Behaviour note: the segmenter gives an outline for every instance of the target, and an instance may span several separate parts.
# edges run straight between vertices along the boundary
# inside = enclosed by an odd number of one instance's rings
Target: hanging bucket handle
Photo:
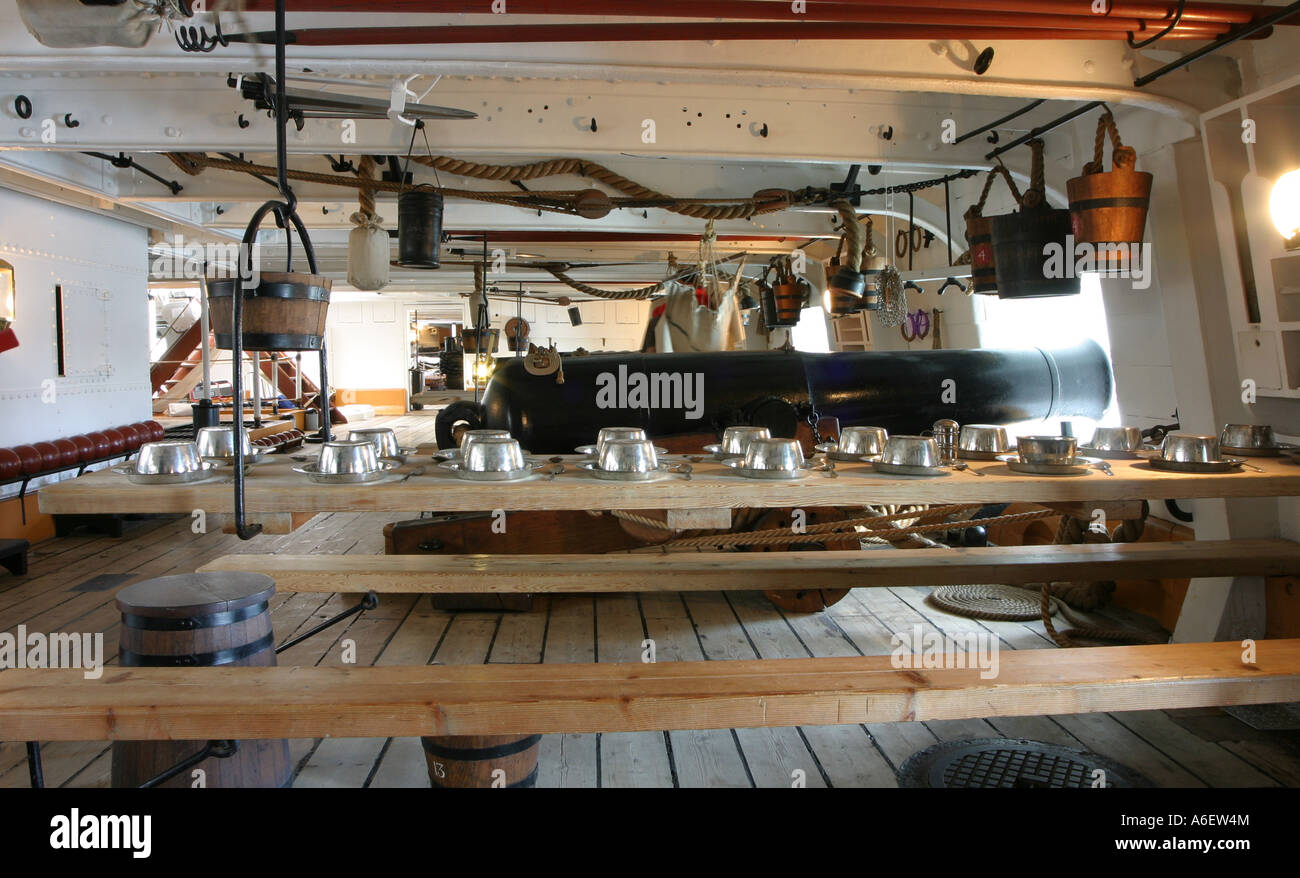
[[[1029,188],[1023,193],[1020,203],[1022,209],[1032,209],[1046,204],[1044,154],[1044,141],[1040,138],[1035,138],[1027,142],[1032,154],[1031,167],[1031,180]]]
[[[866,231],[858,219],[854,207],[846,200],[837,200],[829,205],[836,209],[841,219],[844,231],[841,241],[841,246],[847,246],[847,267],[855,271],[860,271],[862,265],[865,245]]]
[[[994,181],[1000,176],[1006,183],[1017,205],[1022,205],[1022,196],[1009,172],[1004,165],[999,164],[990,169],[978,202],[967,213],[977,217],[981,216]]]
[[[1113,115],[1105,111],[1099,119],[1096,134],[1093,161],[1084,165],[1083,174],[1088,175],[1104,172],[1104,151],[1105,140],[1108,134],[1112,144],[1112,165],[1114,171],[1131,171],[1135,168],[1137,156],[1135,149],[1123,145]]]

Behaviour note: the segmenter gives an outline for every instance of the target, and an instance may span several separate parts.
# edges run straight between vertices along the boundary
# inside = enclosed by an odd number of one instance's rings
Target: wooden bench
[[[1283,540],[1228,540],[1105,544],[984,547],[941,551],[926,549],[750,553],[640,553],[588,555],[226,555],[199,568],[200,572],[216,570],[266,573],[274,578],[280,591],[415,593],[584,593],[658,591],[766,590],[799,587],[834,588],[920,586],[990,582],[1011,583],[1104,579],[1181,578],[1239,575],[1271,576],[1300,573],[1300,543]]]
[[[1283,702],[1300,699],[1300,640],[1258,641],[1253,662],[1245,664],[1242,644],[1232,642],[1001,652],[997,676],[985,680],[980,669],[896,669],[889,656],[698,662],[360,667],[105,668],[101,679],[85,679],[83,670],[11,670],[0,674],[0,741],[170,740],[542,734],[846,724],[1163,709]]]

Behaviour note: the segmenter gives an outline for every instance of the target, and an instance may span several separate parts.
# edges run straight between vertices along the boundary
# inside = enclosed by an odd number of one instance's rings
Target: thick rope
[[[1031,171],[1031,183],[1029,189],[1024,192],[1021,203],[1023,208],[1033,208],[1037,207],[1045,202],[1045,188],[1044,141],[1040,138],[1035,138],[1027,142],[1032,154]]]
[[[659,548],[674,548],[694,546],[727,546],[788,544],[820,542],[825,539],[826,531],[820,530],[814,532],[811,526],[806,533],[794,534],[785,529],[743,533],[727,533],[675,540],[662,544]],[[905,537],[912,534],[950,530],[954,527],[951,523],[943,522],[926,525],[911,525],[898,529],[890,527],[873,527],[882,523],[885,519],[878,517],[828,523],[834,527],[862,526],[868,528],[866,536],[888,533],[892,536]],[[987,525],[1039,519],[1059,515],[1054,510],[1035,511],[980,519],[970,519],[962,524],[966,527]],[[844,533],[846,539],[862,537],[860,532]],[[906,517],[916,517],[917,512],[899,513]]]
[[[650,286],[627,290],[611,290],[594,287],[573,278],[560,269],[548,266],[539,266],[575,290],[600,298],[615,300],[646,299],[664,289],[665,285],[661,282]]]
[[[999,164],[990,169],[978,202],[967,211],[966,217],[981,217],[994,181],[1000,176],[1005,180],[1018,206],[1022,203],[1022,196],[1005,166]]]
[[[1114,168],[1131,170],[1136,165],[1136,151],[1122,143],[1118,129],[1112,114],[1106,111],[1099,119],[1094,144],[1094,160],[1084,165],[1083,172],[1085,176],[1104,172],[1104,151],[1105,139],[1109,135],[1112,145],[1112,164]]]
[[[836,209],[841,218],[848,252],[847,259],[847,267],[854,271],[860,271],[862,264],[866,235],[866,231],[858,220],[856,212],[851,203],[846,200],[838,200],[831,203],[830,207]]]
[[[375,161],[372,155],[361,155],[358,176],[365,185],[360,186],[358,197],[360,213],[368,219],[377,217],[374,186],[368,185],[373,181],[375,174]]]
[[[492,165],[438,156],[414,158],[419,163],[460,176],[511,182],[561,175],[582,176],[604,184],[638,201],[662,201],[664,210],[700,219],[744,219],[758,214],[777,211],[785,207],[779,200],[761,205],[752,198],[738,199],[735,204],[711,205],[688,199],[677,199],[636,182],[594,162],[573,158],[554,159],[519,165]]]
[[[753,198],[724,199],[727,203],[716,203],[721,199],[677,198],[646,187],[597,164],[577,159],[559,159],[516,166],[487,165],[443,157],[411,156],[412,160],[438,170],[445,170],[456,175],[512,182],[565,174],[585,176],[624,192],[628,197],[611,199],[616,206],[641,207],[653,206],[684,215],[707,220],[746,219],[756,215],[780,211],[797,201],[793,192],[789,198],[758,201]],[[445,196],[569,214],[577,213],[573,205],[578,191],[533,191],[523,194],[437,187]],[[209,168],[272,176],[277,171],[274,167],[213,157],[200,153],[166,153],[167,157],[184,173],[194,176]],[[374,181],[371,185],[352,176],[295,170],[287,170],[288,178],[301,181],[360,188],[370,185],[375,191],[400,192],[404,185],[399,181]]]

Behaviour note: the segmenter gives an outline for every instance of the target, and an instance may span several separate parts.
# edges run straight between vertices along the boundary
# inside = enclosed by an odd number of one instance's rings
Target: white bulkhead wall
[[[0,354],[0,447],[33,443],[146,420],[151,417],[148,365],[147,231],[142,227],[10,190],[0,189],[0,257],[15,266],[15,330],[20,346]],[[65,369],[61,377],[57,371],[55,301],[56,286],[63,290]]]

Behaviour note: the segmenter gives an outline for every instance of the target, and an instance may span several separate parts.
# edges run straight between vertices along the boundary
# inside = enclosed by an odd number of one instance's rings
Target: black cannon
[[[789,351],[648,354],[632,353],[563,358],[563,384],[553,375],[530,375],[521,359],[502,359],[479,404],[457,403],[441,412],[436,423],[439,446],[454,446],[453,429],[459,426],[508,429],[530,452],[550,454],[571,452],[576,446],[593,441],[600,426],[642,426],[651,437],[721,432],[728,425],[750,424],[769,427],[774,436],[794,437],[799,425],[820,418],[837,418],[842,425],[876,425],[897,433],[918,433],[944,417],[963,423],[1003,424],[1040,419],[1080,417],[1099,418],[1110,404],[1114,381],[1106,353],[1093,341],[1067,349],[892,351],[817,354]]]

